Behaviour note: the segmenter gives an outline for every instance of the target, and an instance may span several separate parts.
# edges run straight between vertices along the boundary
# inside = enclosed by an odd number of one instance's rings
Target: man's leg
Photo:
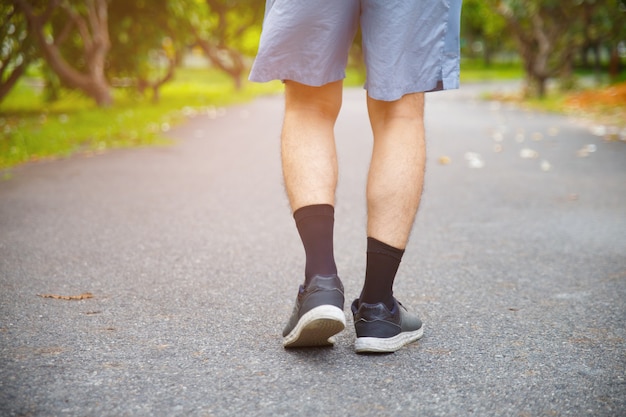
[[[284,182],[296,223],[306,254],[305,283],[300,289],[293,314],[283,333],[285,347],[324,345],[330,344],[329,337],[342,330],[345,326],[343,287],[338,277],[333,252],[334,202],[338,173],[334,131],[334,126],[341,106],[342,82],[338,81],[319,87],[311,87],[288,80],[285,84],[285,113],[281,141]]]
[[[368,97],[368,110],[374,136],[374,145],[367,186],[368,221],[367,228],[368,236],[379,240],[395,248],[405,249],[419,204],[423,186],[426,154],[423,116],[424,112],[424,93],[414,93],[403,96],[400,100],[390,102],[374,100]]]
[[[412,93],[392,102],[378,101],[368,97],[368,109],[374,136],[374,144],[367,186],[368,221],[367,230],[368,234],[366,276],[361,296],[352,305],[357,336],[355,346],[356,352],[392,352],[421,337],[423,333],[422,324],[418,317],[409,313],[393,298],[393,282],[408,240],[420,199],[423,185],[425,164],[425,145],[423,119],[424,93]]]
[[[368,262],[366,270],[366,279],[361,297],[363,302],[374,303],[382,301],[389,307],[393,307],[392,290],[393,282],[411,230],[419,203],[423,186],[425,163],[425,145],[423,119],[424,93],[416,93],[403,96],[400,100],[389,102],[375,100],[368,97],[368,109],[374,136],[374,143],[367,188],[368,218],[367,230],[368,240]]]
[[[287,193],[299,233],[302,239],[306,255],[305,279],[307,283],[314,275],[332,275],[337,273],[333,250],[334,202],[338,171],[334,132],[335,123],[341,106],[342,92],[342,81],[336,82],[319,87],[312,87],[287,80],[285,87],[285,116],[281,140],[283,173]]]
[[[311,87],[291,81],[285,81],[285,115],[281,139],[283,172],[286,190],[293,212],[303,207],[315,204],[323,204],[334,205],[335,191],[338,173],[334,133],[334,126],[341,106],[342,96],[342,80],[319,87]]]

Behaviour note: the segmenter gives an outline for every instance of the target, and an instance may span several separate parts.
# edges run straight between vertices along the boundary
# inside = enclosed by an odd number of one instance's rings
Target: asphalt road
[[[429,94],[426,112],[429,160],[421,209],[396,282],[396,297],[423,317],[426,336],[419,342],[390,355],[355,355],[351,315],[334,348],[284,351],[279,337],[303,275],[303,252],[281,185],[278,142],[282,105],[280,97],[263,97],[248,105],[210,111],[169,132],[175,142],[172,146],[115,151],[103,155],[32,164],[14,170],[13,177],[0,183],[0,415],[5,416],[503,416],[625,416],[626,410],[626,142],[604,140],[576,121],[560,116],[535,113],[475,99],[482,87],[469,85],[458,91]],[[337,129],[340,171],[336,218],[336,259],[349,301],[359,294],[365,259],[364,181],[371,144],[362,89],[347,89]],[[89,291],[94,298],[67,300],[40,295],[77,296]]]

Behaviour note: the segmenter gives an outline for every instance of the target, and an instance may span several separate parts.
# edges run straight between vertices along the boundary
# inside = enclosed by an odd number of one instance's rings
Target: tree
[[[492,7],[505,18],[508,30],[516,41],[520,55],[523,61],[527,79],[527,85],[530,93],[543,97],[546,91],[546,81],[552,77],[559,77],[562,85],[567,85],[572,73],[575,55],[581,54],[584,66],[587,61],[587,55],[590,50],[594,53],[596,72],[600,67],[600,52],[603,47],[610,52],[609,72],[614,79],[619,72],[620,60],[617,47],[626,37],[626,0],[577,0],[573,3],[556,0],[489,0]]]
[[[25,72],[28,66],[36,56],[36,51],[33,40],[28,31],[28,25],[26,20],[22,14],[18,12],[14,5],[2,3],[0,7],[1,18],[0,23],[0,99],[1,102]]]
[[[616,80],[621,68],[621,59],[619,53],[619,44],[626,39],[626,0],[605,0],[601,3],[605,3],[607,7],[603,8],[601,15],[601,20],[606,31],[604,37],[604,41],[608,47],[610,55],[609,70],[609,74],[612,80]]]
[[[549,78],[568,71],[571,67],[574,53],[576,47],[575,38],[577,21],[577,10],[571,4],[557,0],[501,0],[496,3],[496,9],[505,19],[511,34],[518,44],[518,49],[524,64],[527,80],[527,86],[532,94],[544,97],[546,92],[546,82]]]
[[[580,63],[585,68],[593,68],[595,74],[598,78],[603,67],[602,53],[607,51],[609,58],[609,74],[613,80],[619,73],[621,63],[618,49],[619,43],[626,39],[626,0],[578,0],[582,2],[579,7],[581,23],[580,42]],[[589,55],[593,56],[590,64]]]
[[[191,29],[195,37],[196,44],[201,48],[211,63],[231,76],[237,89],[241,88],[242,77],[247,69],[246,56],[255,55],[262,23],[264,8],[264,2],[256,0],[205,0],[206,10],[190,17]]]
[[[160,86],[173,79],[183,48],[193,40],[185,14],[193,14],[199,6],[191,0],[158,0],[144,1],[110,0],[109,10],[111,39],[111,50],[108,56],[107,74],[123,81],[123,85],[133,85],[142,93],[146,90],[151,90],[153,100],[158,102]]]
[[[94,99],[99,106],[110,106],[113,101],[108,80],[105,75],[106,56],[110,48],[108,24],[108,7],[107,0],[68,1],[52,0],[43,3],[35,0],[11,0],[21,11],[28,22],[29,27],[46,62],[65,86],[81,90]],[[67,56],[66,52],[76,51],[78,49],[81,53],[77,56]]]

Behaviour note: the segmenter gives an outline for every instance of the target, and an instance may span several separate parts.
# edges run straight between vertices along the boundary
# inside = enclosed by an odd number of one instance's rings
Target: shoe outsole
[[[332,346],[334,341],[328,339],[345,329],[346,321],[344,312],[338,307],[331,305],[323,305],[312,309],[303,315],[294,328],[283,340],[283,344],[284,348],[327,346]]]
[[[395,336],[388,338],[364,337],[357,338],[355,342],[355,351],[358,353],[392,353],[398,350],[404,346],[420,339],[423,335],[423,326],[417,330],[410,332],[403,332]]]

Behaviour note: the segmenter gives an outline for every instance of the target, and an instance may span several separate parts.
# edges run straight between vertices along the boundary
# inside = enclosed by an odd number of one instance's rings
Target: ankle
[[[368,236],[367,253],[367,261],[365,281],[360,298],[360,302],[370,304],[383,303],[391,310],[394,304],[393,291],[393,286],[395,278],[404,250],[396,248]]]

